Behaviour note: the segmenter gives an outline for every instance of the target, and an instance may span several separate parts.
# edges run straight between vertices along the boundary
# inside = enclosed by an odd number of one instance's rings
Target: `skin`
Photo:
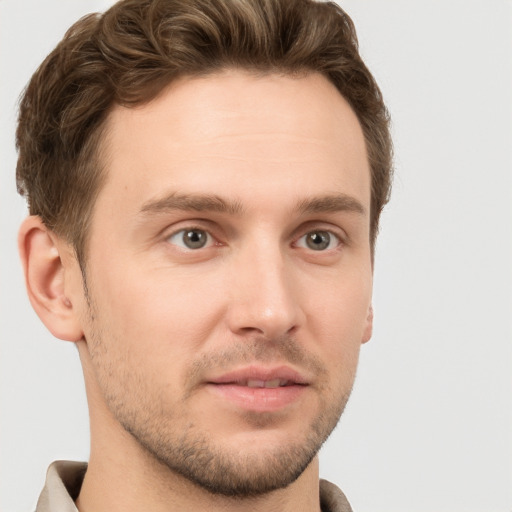
[[[298,78],[228,70],[208,77],[178,80],[153,101],[137,108],[114,107],[109,117],[102,152],[107,178],[93,210],[86,270],[87,294],[72,247],[44,227],[37,217],[27,218],[20,231],[20,247],[30,299],[42,320],[57,337],[77,343],[83,367],[91,418],[91,453],[89,467],[77,504],[81,512],[112,510],[319,510],[317,450],[338,421],[353,385],[360,347],[372,334],[372,267],[369,237],[370,175],[363,135],[355,114],[331,83],[317,73]],[[230,372],[283,372],[282,367],[303,379],[294,383],[292,396],[283,395],[282,389],[258,391],[238,398],[217,381]],[[188,248],[183,241],[184,229],[208,240],[202,248]],[[193,451],[192,476],[179,466],[183,447]],[[331,239],[318,250],[320,236]]]

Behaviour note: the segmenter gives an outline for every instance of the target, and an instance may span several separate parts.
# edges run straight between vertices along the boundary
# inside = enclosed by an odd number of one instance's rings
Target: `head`
[[[210,491],[226,495],[254,495],[287,486],[303,473],[340,417],[353,384],[360,344],[370,338],[372,261],[379,216],[390,192],[391,150],[387,114],[378,87],[359,56],[353,24],[337,5],[300,0],[222,1],[123,1],[118,3],[103,15],[90,15],[74,25],[32,78],[21,102],[17,142],[20,154],[17,172],[19,190],[27,196],[31,214],[41,220],[42,229],[22,229],[22,249],[32,303],[53,334],[79,343],[89,397],[111,420],[110,432],[126,432],[141,450],[170,471]],[[51,265],[30,264],[37,251],[55,255]]]

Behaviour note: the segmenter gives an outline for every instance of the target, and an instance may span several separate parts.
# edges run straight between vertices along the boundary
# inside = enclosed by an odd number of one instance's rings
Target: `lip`
[[[276,379],[288,381],[291,383],[299,385],[309,385],[308,378],[297,371],[285,365],[274,367],[267,367],[252,365],[247,367],[242,368],[231,371],[220,376],[209,379],[209,383],[218,384],[229,384],[251,380],[271,381]]]
[[[239,409],[257,412],[275,412],[290,406],[297,402],[309,386],[309,379],[297,371],[287,366],[268,367],[254,366],[237,369],[208,380],[206,384],[207,389],[222,400]],[[247,387],[247,381],[277,381],[286,382],[286,385],[272,388],[262,387]]]

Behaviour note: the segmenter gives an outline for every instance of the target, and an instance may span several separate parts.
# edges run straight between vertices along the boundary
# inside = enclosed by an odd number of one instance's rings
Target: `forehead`
[[[240,71],[225,71],[220,73],[199,78],[183,78],[174,82],[150,103],[133,108],[116,106],[110,114],[107,124],[107,137],[104,143],[107,179],[98,201],[110,204],[111,209],[116,208],[123,202],[131,211],[168,189],[188,193],[239,194],[249,188],[255,193],[282,194],[285,186],[287,195],[310,189],[312,193],[326,193],[325,189],[334,187],[356,196],[364,203],[369,201],[369,171],[363,134],[356,116],[333,84],[319,73],[298,77],[274,74],[257,75]]]

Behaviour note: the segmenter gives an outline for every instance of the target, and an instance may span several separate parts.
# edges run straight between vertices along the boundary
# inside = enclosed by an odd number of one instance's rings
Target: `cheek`
[[[325,286],[314,293],[310,293],[308,299],[308,327],[311,331],[311,338],[317,349],[322,351],[327,364],[336,368],[335,373],[340,369],[349,375],[354,372],[357,365],[360,348],[367,328],[371,302],[371,294],[372,288],[371,271],[362,268],[360,272],[347,275],[333,275],[329,282],[329,286]]]
[[[216,283],[203,278],[199,279],[167,269],[147,269],[140,266],[135,269],[119,265],[110,271],[94,275],[92,291],[95,301],[97,313],[97,321],[101,323],[102,337],[111,347],[128,354],[136,361],[141,361],[158,371],[163,366],[168,366],[191,359],[214,328],[221,313],[222,305],[218,300],[214,300],[208,290],[218,290]]]
[[[316,282],[309,282],[307,287],[303,287],[303,294],[308,303],[308,308],[311,313],[312,320],[316,320],[326,328],[334,331],[348,341],[358,334],[362,334],[370,310],[372,291],[372,280],[371,267],[362,266],[355,270],[346,271],[343,269],[334,271]]]

